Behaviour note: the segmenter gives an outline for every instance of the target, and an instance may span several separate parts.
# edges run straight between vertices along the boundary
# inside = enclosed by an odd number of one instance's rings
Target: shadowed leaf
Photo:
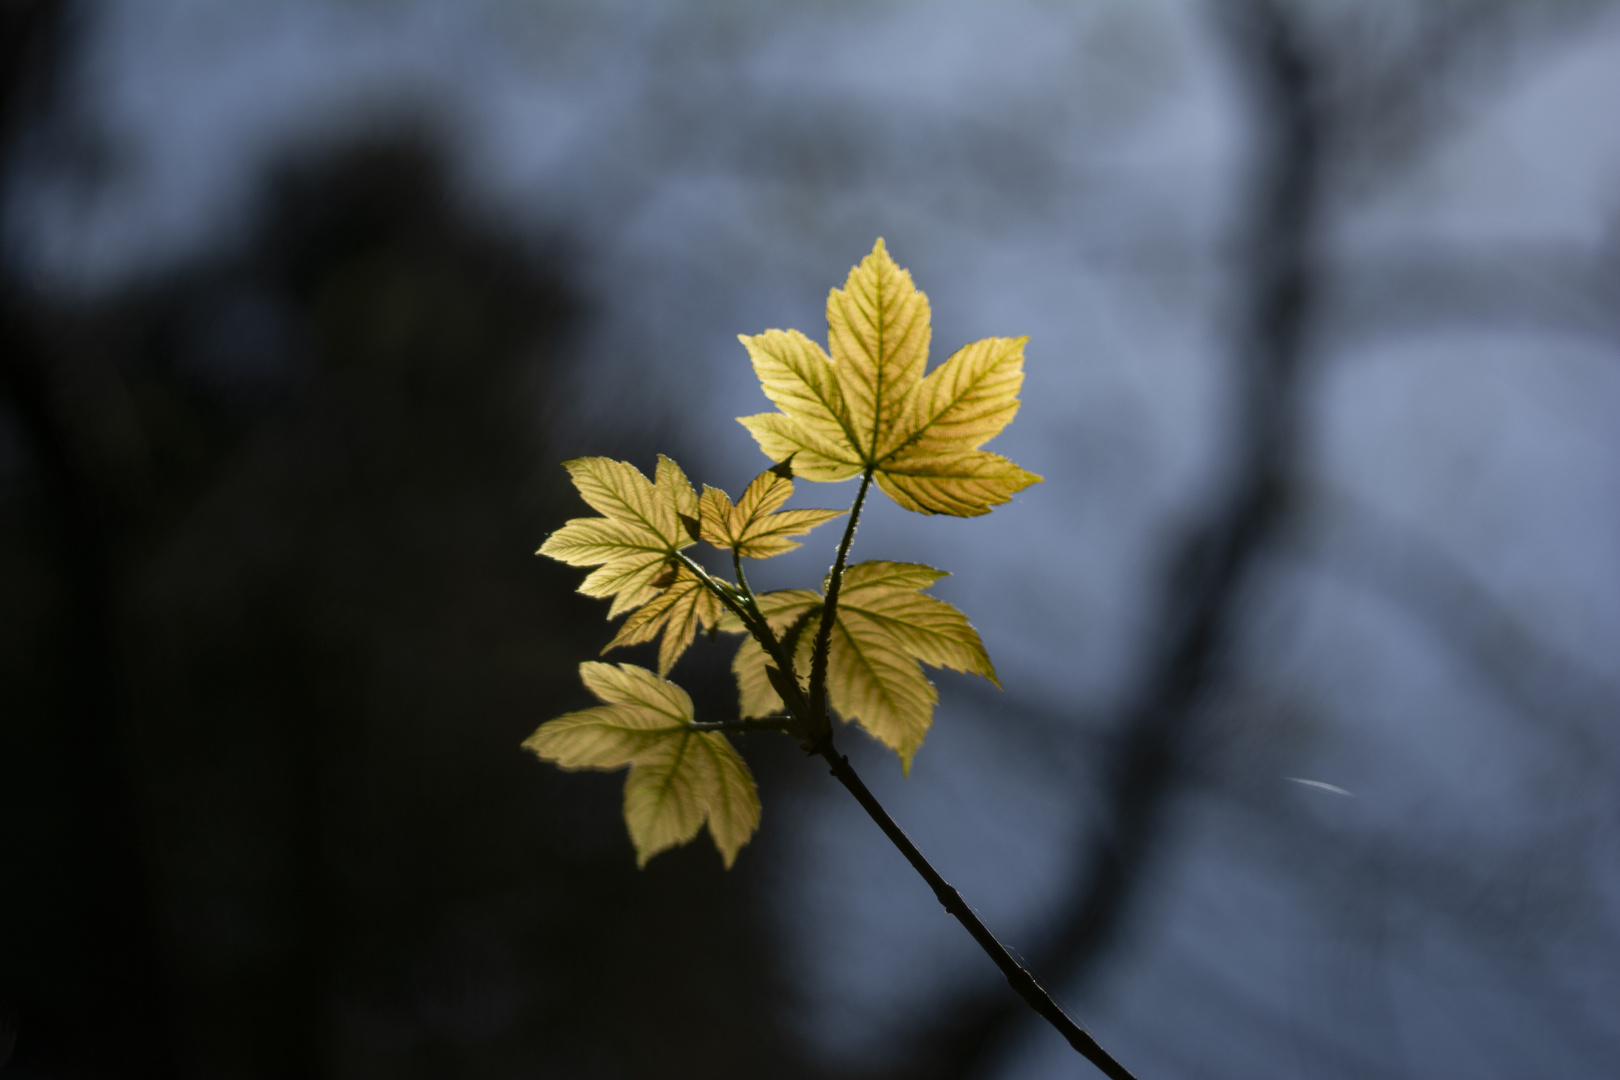
[[[523,745],[541,758],[567,769],[614,769],[630,766],[624,790],[624,817],[641,867],[656,853],[692,840],[705,823],[728,869],[757,827],[761,810],[751,772],[722,733],[690,730],[694,709],[684,690],[639,666],[587,662],[580,665],[581,680],[603,704],[564,715],[541,726]]]

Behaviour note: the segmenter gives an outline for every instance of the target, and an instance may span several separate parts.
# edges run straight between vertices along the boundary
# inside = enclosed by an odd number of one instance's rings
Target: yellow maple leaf
[[[543,724],[523,745],[541,758],[565,769],[611,770],[630,766],[624,790],[623,814],[641,867],[656,853],[691,841],[705,823],[728,869],[758,826],[761,806],[749,768],[722,733],[692,730],[693,708],[690,697],[679,687],[636,665],[587,662],[580,664],[581,679],[603,705],[573,712]]]
[[[992,664],[975,629],[956,607],[921,592],[946,573],[920,564],[873,561],[849,567],[844,576],[828,656],[827,693],[833,708],[846,720],[857,722],[878,740],[897,752],[906,771],[927,733],[938,698],[936,689],[923,673],[919,663],[980,675],[1000,686]],[[801,677],[807,674],[816,630],[820,622],[823,597],[807,590],[791,590],[759,596],[762,611],[777,632],[802,620],[795,642],[795,666]],[[764,650],[751,638],[744,641],[732,665],[738,680],[742,716],[765,716],[781,711],[784,705],[764,673],[768,662]],[[741,630],[740,621],[721,619],[721,630]]]
[[[806,634],[810,614],[822,606],[823,596],[808,590],[780,590],[755,597],[756,604],[789,655],[794,656],[794,663],[803,687],[809,675],[813,633]],[[766,670],[770,662],[764,649],[750,635],[733,659],[732,669],[738,683],[740,716],[749,718],[769,716],[783,711],[784,703],[772,685]],[[724,612],[718,626],[721,631],[736,633],[746,631],[742,622],[729,612]]]
[[[716,625],[721,615],[721,605],[712,592],[683,564],[677,569],[674,580],[668,587],[631,613],[612,640],[602,650],[603,654],[617,647],[651,641],[662,632],[663,636],[660,646],[658,675],[665,676],[693,640],[700,625],[706,630]]]
[[[988,338],[964,347],[924,376],[931,331],[928,299],[891,258],[881,238],[872,251],[849,275],[844,288],[831,290],[827,305],[831,356],[798,330],[773,330],[742,338],[766,394],[780,411],[738,418],[772,460],[793,459],[795,472],[811,480],[844,480],[871,469],[878,486],[906,510],[976,517],[1009,500],[1014,493],[1042,479],[1003,457],[979,448],[1005,428],[1018,410],[1025,338]]]
[[[659,454],[654,481],[650,482],[634,465],[604,457],[579,458],[564,463],[583,499],[603,517],[571,519],[545,541],[538,552],[573,566],[597,566],[577,590],[587,595],[613,599],[608,618],[613,618],[656,597],[673,581],[674,553],[697,542],[681,518],[697,519],[699,498],[677,463]]]
[[[788,538],[806,533],[820,524],[843,515],[846,511],[822,509],[779,510],[794,491],[789,463],[785,462],[763,472],[750,483],[734,507],[725,491],[705,485],[700,501],[700,526],[702,538],[716,547],[734,550],[740,557],[766,559],[800,547],[800,543]]]

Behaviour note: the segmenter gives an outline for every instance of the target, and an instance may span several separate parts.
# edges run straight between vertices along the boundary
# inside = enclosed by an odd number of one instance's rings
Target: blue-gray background
[[[571,573],[529,553],[579,507],[556,462],[583,453],[677,457],[694,479],[736,491],[766,463],[733,417],[766,409],[735,334],[789,326],[823,337],[825,294],[881,235],[933,301],[935,358],[982,336],[1030,334],[1023,411],[992,447],[1048,478],[981,520],[924,519],[876,500],[854,551],[952,570],[936,591],[974,618],[1007,691],[942,674],[940,712],[910,776],[855,731],[841,743],[919,845],[1106,1046],[1143,1077],[1610,1077],[1620,1064],[1620,7],[1582,2],[781,4],[15,2],[6,5],[0,524],[0,1070],[19,1077],[1060,1077],[1086,1068],[1025,1009],[846,794],[784,740],[743,742],[765,794],[762,831],[728,874],[705,839],[637,871],[616,812],[618,777],[557,773],[517,749],[538,722],[585,701],[573,673],[613,632]],[[700,640],[676,671],[709,716],[728,715],[727,648]],[[832,532],[756,572],[766,586],[806,585],[829,563]],[[801,484],[796,505],[840,505],[853,488]]]

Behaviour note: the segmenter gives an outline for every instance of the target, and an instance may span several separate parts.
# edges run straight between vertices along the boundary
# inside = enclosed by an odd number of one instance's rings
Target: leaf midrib
[[[691,737],[693,733],[689,729],[684,731],[674,760],[659,786],[659,793],[655,805],[656,812],[661,814],[666,804],[668,795],[674,780],[679,771]]]
[[[847,627],[839,619],[835,618],[835,628],[842,638],[846,646],[859,660],[862,666],[869,674],[871,682],[879,688],[881,698],[894,715],[902,715],[904,711],[898,700],[891,692],[888,681],[881,676],[868,658],[866,651],[860,647]]]
[[[953,397],[901,443],[875,463],[874,467],[883,472],[882,464],[894,458],[904,450],[918,442],[943,415],[965,399],[971,391],[984,382],[995,369],[995,365],[991,365],[959,393]],[[919,382],[917,392],[921,392],[922,384],[942,371],[956,358],[954,354],[932,372],[927,372]],[[977,447],[965,447],[963,452],[977,449]],[[980,443],[989,441],[988,437]]]

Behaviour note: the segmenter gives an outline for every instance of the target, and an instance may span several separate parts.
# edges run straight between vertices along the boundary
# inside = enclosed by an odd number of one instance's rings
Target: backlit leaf
[[[999,685],[995,671],[976,631],[957,608],[921,592],[946,574],[919,564],[872,561],[849,567],[844,576],[828,659],[827,689],[831,705],[842,718],[856,722],[899,755],[906,770],[931,724],[938,693],[920,669],[919,662],[982,676]],[[764,676],[765,652],[751,639],[746,639],[733,662],[744,716],[765,716],[781,711],[784,704]],[[770,604],[767,619],[778,629],[808,611],[810,617],[798,639],[795,663],[802,677],[808,673],[809,652],[819,624],[822,599],[816,593],[794,590],[760,596],[761,609]]]
[[[693,640],[699,627],[710,629],[718,623],[722,611],[719,599],[683,564],[677,570],[671,584],[628,616],[615,637],[602,649],[603,654],[617,647],[651,641],[662,632],[659,654],[659,676],[666,675]]]
[[[765,392],[780,411],[739,418],[767,455],[778,461],[793,454],[797,473],[812,480],[841,480],[871,468],[880,488],[907,510],[963,516],[981,515],[1042,478],[980,447],[1001,431],[1018,411],[1025,338],[990,338],[968,345],[924,377],[930,336],[930,310],[926,295],[916,289],[908,272],[893,262],[880,238],[869,255],[851,271],[844,288],[831,290],[827,307],[831,356],[798,331],[771,330],[743,340]]]
[[[796,330],[770,330],[755,336],[740,335],[767,396],[782,412],[740,419],[774,462],[793,457],[796,474],[816,481],[836,481],[860,474],[863,461],[855,447],[857,436],[831,360],[818,344]]]
[[[581,680],[603,704],[564,715],[541,726],[523,745],[543,759],[565,768],[610,770],[630,766],[624,790],[624,817],[641,867],[658,852],[689,842],[706,823],[727,868],[757,828],[761,810],[751,772],[722,733],[692,730],[693,710],[689,696],[677,686],[638,666],[587,662],[580,665]]]
[[[705,485],[700,501],[700,527],[703,538],[716,547],[735,550],[741,556],[754,559],[766,559],[800,547],[800,543],[787,538],[804,534],[824,522],[843,515],[845,511],[817,509],[779,510],[793,492],[793,483],[780,467],[765,471],[752,481],[734,507],[724,491]]]
[[[901,420],[908,411],[910,397],[924,374],[931,334],[931,313],[926,295],[916,289],[909,273],[893,262],[880,238],[869,255],[850,272],[844,289],[831,289],[826,307],[832,360],[853,428],[853,444],[864,465],[882,459],[894,448]]]
[[[767,594],[756,599],[764,615],[786,650],[794,656],[795,669],[802,687],[807,686],[814,632],[809,630],[810,616],[823,604],[820,595],[806,590],[786,590]],[[751,636],[745,638],[733,660],[732,669],[739,687],[739,714],[746,718],[766,717],[784,711],[783,700],[773,686],[766,669],[772,662],[763,648]],[[739,620],[722,618],[720,629],[740,633],[743,629]]]
[[[698,517],[698,497],[677,464],[660,454],[652,483],[633,465],[603,457],[578,458],[564,463],[583,499],[604,517],[572,519],[548,538],[538,552],[574,566],[597,566],[578,589],[589,596],[613,599],[609,619],[644,604],[665,588],[675,552],[696,542],[682,522],[682,516]]]
[[[905,509],[926,513],[939,513],[965,517],[982,515],[994,506],[1008,502],[1012,495],[1041,479],[1001,456],[981,450],[964,448],[950,453],[931,454],[902,451],[875,473],[878,486]]]

